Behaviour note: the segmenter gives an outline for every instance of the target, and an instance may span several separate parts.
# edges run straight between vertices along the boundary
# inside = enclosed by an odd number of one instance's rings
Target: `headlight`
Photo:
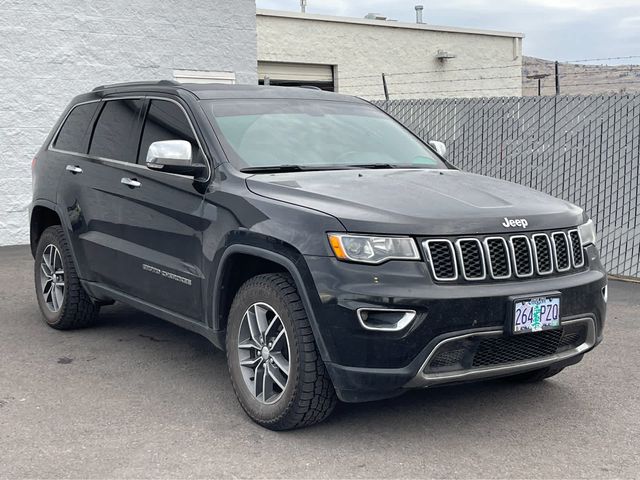
[[[385,261],[394,259],[409,260],[419,260],[420,258],[415,242],[412,238],[402,237],[382,237],[361,235],[339,234],[329,234],[328,236],[333,252],[338,259],[345,261],[350,261],[373,264],[379,264]]]
[[[585,246],[589,244],[594,244],[595,246],[596,240],[596,233],[594,224],[591,218],[588,222],[578,227],[579,233],[582,241],[582,245]]]

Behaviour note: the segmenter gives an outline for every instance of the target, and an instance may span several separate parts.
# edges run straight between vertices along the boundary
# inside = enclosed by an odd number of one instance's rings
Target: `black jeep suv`
[[[34,159],[34,191],[31,218],[31,247],[35,260],[35,288],[45,322],[57,329],[81,328],[96,320],[100,306],[120,301],[201,334],[226,352],[231,380],[241,406],[253,420],[270,429],[281,430],[318,423],[332,411],[338,399],[351,403],[391,397],[413,388],[500,377],[531,381],[544,379],[577,362],[601,340],[606,308],[606,276],[596,251],[594,225],[579,207],[521,186],[460,171],[445,160],[443,144],[426,144],[376,107],[360,99],[308,89],[242,86],[186,85],[165,81],[102,86],[73,100]]]

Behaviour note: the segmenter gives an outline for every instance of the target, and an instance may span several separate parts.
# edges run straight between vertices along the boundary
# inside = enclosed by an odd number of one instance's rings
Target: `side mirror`
[[[178,174],[199,177],[205,174],[207,167],[203,164],[194,164],[192,160],[192,147],[190,142],[183,140],[168,140],[164,141],[153,142],[149,147],[146,158],[146,164],[149,169]]]
[[[447,151],[447,147],[446,146],[443,142],[437,141],[429,141],[429,143],[436,151],[439,155],[443,157],[446,156]]]

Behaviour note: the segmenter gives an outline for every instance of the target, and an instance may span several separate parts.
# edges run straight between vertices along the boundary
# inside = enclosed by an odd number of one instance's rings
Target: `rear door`
[[[137,162],[137,146],[145,100],[141,98],[103,100],[92,104],[95,109],[91,119],[87,120],[85,142],[82,152],[66,158],[65,173],[61,180],[57,201],[67,214],[71,227],[70,238],[76,257],[80,273],[85,280],[111,285],[115,285],[122,274],[120,250],[122,198],[119,194],[122,165]],[[54,150],[64,151],[64,126],[54,144]],[[85,120],[89,117],[87,112]]]
[[[119,287],[126,293],[185,317],[190,320],[203,321],[202,294],[203,279],[202,264],[202,233],[208,224],[202,217],[204,194],[191,177],[147,169],[145,161],[148,149],[152,142],[167,140],[186,140],[191,143],[195,162],[207,163],[185,107],[177,98],[149,98],[138,149],[137,164],[122,165],[119,192],[120,201],[117,205],[120,209],[121,247],[123,273],[118,282]]]

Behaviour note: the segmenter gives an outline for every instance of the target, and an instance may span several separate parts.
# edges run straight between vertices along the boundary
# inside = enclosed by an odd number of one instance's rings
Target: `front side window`
[[[143,129],[142,138],[138,155],[138,163],[145,164],[147,153],[150,145],[154,142],[168,140],[184,140],[190,142],[192,146],[193,158],[194,163],[204,163],[195,137],[184,111],[175,103],[168,101],[154,99],[151,101]]]
[[[138,129],[144,101],[140,99],[124,99],[122,100],[111,100],[104,102],[104,106],[96,123],[92,137],[89,154],[94,156],[135,163],[138,144]]]
[[[55,141],[53,147],[57,149],[75,153],[86,154],[87,142],[89,132],[89,128],[94,115],[100,103],[98,102],[89,103],[78,105],[72,109],[61,128]]]
[[[374,107],[367,104],[329,101],[278,99],[252,99],[248,100],[219,100],[209,101],[205,108],[222,135],[225,149],[233,164],[240,169],[246,168],[284,166],[337,168],[366,167],[430,168],[435,169],[448,168],[435,153],[398,123]]]

